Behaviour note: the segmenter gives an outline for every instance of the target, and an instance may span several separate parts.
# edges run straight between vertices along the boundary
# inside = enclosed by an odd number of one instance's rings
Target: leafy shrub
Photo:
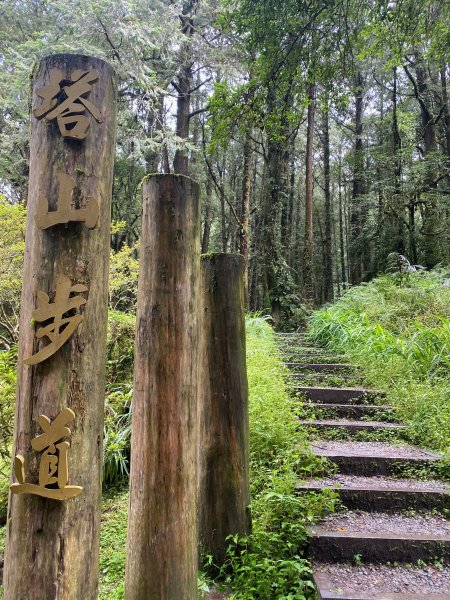
[[[410,440],[447,453],[450,446],[450,310],[450,288],[442,284],[448,275],[445,270],[437,269],[430,272],[420,271],[411,273],[399,288],[397,277],[382,276],[369,283],[351,289],[332,306],[316,312],[311,318],[310,327],[311,335],[319,342],[339,352],[344,352],[356,363],[364,368],[367,379],[374,387],[386,391],[389,402],[398,408],[398,417],[409,425],[408,433]]]
[[[125,243],[119,251],[111,250],[110,255],[109,289],[110,307],[113,310],[128,311],[134,311],[136,307],[139,266],[138,254],[139,250],[139,242],[130,247]]]
[[[2,225],[2,232],[0,238],[0,349],[9,350],[18,341],[18,326],[19,304],[22,282],[23,259],[25,247],[24,243],[26,214],[23,206],[19,204],[10,205],[5,197],[0,194],[0,221]]]
[[[103,456],[103,482],[108,485],[114,484],[129,477],[130,446],[131,441],[132,389],[131,384],[124,383],[119,385],[111,385],[105,403],[105,416]]]
[[[128,314],[117,311],[110,311],[108,317],[108,332],[107,351],[106,355],[107,361],[107,384],[131,383],[133,376],[134,352],[135,323],[136,321],[134,314]]]

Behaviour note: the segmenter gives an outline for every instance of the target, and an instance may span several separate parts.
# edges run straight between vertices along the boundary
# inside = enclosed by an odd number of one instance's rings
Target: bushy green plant
[[[409,425],[408,434],[410,440],[427,446],[433,449],[449,452],[450,443],[450,288],[443,284],[449,273],[442,269],[436,269],[430,272],[423,271],[411,272],[399,287],[397,278],[388,275],[351,289],[335,304],[315,313],[310,320],[310,332],[314,339],[338,352],[344,352],[357,364],[361,365],[370,384],[387,392],[387,402],[397,407],[398,417]]]
[[[0,350],[4,349],[9,350],[18,341],[18,325],[19,305],[22,282],[23,259],[25,247],[25,230],[26,214],[24,206],[20,204],[11,204],[0,193],[0,219],[2,230],[0,238]]]
[[[129,473],[130,450],[131,436],[132,394],[132,388],[131,384],[124,383],[119,385],[111,385],[105,403],[104,449],[103,452],[103,482],[108,485],[114,484],[128,477]]]
[[[108,317],[107,365],[107,384],[113,384],[128,383],[132,381],[133,375],[135,326],[136,319],[134,314],[129,314],[118,311],[110,311]]]

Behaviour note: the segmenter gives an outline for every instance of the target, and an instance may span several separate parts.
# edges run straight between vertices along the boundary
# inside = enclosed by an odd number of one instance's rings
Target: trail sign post
[[[34,72],[33,85],[29,189],[23,288],[21,301],[19,358],[13,451],[15,456],[8,513],[4,576],[5,598],[12,600],[96,600],[98,584],[98,554],[100,518],[103,422],[111,197],[115,140],[116,83],[113,68],[99,59],[69,54],[49,56],[40,62]]]

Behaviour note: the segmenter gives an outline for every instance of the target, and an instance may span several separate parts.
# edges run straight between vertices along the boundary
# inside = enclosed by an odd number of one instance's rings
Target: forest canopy
[[[450,119],[448,88],[450,49],[450,4],[441,0],[368,1],[340,0],[163,0],[103,0],[67,3],[56,0],[5,0],[0,7],[0,189],[6,206],[26,207],[30,113],[30,77],[37,60],[50,53],[69,52],[100,56],[113,64],[119,77],[118,128],[112,214],[115,225],[111,238],[117,292],[111,303],[114,308],[133,307],[133,290],[140,232],[141,182],[144,175],[157,172],[189,174],[200,182],[202,193],[202,251],[241,252],[245,257],[249,309],[270,311],[276,322],[292,324],[303,317],[305,306],[331,300],[351,285],[369,280],[389,267],[388,256],[404,256],[403,265],[429,267],[449,263]],[[8,328],[14,330],[14,307],[5,307]]]

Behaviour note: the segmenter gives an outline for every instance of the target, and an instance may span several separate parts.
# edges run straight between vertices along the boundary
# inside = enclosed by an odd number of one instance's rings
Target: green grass
[[[450,288],[443,283],[449,273],[439,270],[412,274],[400,286],[398,280],[391,276],[382,276],[369,283],[353,288],[333,305],[316,312],[311,318],[310,327],[311,336],[318,342],[337,352],[345,352],[351,362],[361,366],[368,384],[387,393],[386,403],[396,407],[398,420],[407,423],[409,441],[450,455]]]
[[[99,600],[123,600],[124,594],[125,561],[126,555],[126,534],[128,511],[128,487],[118,487],[110,490],[103,495],[102,516],[100,543],[100,577]]]

